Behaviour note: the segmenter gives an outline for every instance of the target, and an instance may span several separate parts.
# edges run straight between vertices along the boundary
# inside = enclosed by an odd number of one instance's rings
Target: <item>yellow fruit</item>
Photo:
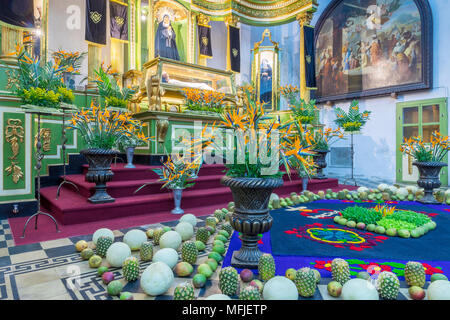
[[[287,269],[285,275],[287,278],[293,281],[295,280],[297,271],[293,268],[289,268],[291,269]]]
[[[79,240],[75,245],[76,250],[79,252],[83,251],[84,249],[88,248],[88,243],[84,240]]]

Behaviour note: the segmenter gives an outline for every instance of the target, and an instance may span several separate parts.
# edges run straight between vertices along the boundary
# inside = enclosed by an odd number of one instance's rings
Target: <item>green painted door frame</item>
[[[418,127],[418,135],[423,136],[423,125],[439,125],[440,134],[447,136],[448,134],[448,121],[447,102],[447,98],[436,98],[426,100],[412,101],[397,103],[396,108],[396,181],[399,183],[410,183],[412,182],[403,180],[402,154],[400,151],[400,147],[403,140],[403,136],[404,128],[411,127]],[[423,122],[423,107],[428,106],[432,106],[437,104],[439,107],[439,122]],[[404,108],[418,107],[418,117],[417,122],[404,124]],[[441,172],[441,178],[442,186],[448,186],[448,168],[443,168]],[[444,162],[448,163],[448,156],[446,156]]]

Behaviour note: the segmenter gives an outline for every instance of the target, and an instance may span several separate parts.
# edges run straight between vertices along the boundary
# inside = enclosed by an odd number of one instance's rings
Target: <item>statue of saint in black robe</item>
[[[177,48],[175,39],[176,37],[174,30],[171,25],[169,16],[165,15],[163,18],[163,21],[160,22],[157,29],[155,39],[155,57],[159,56],[175,60],[180,60],[179,54]]]
[[[272,104],[272,69],[267,60],[268,59],[262,59],[262,62],[260,68],[260,99],[261,101],[266,103],[266,106],[271,106]]]

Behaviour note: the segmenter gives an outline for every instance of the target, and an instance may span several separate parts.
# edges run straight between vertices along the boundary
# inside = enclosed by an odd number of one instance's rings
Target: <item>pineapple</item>
[[[187,262],[192,265],[196,263],[197,258],[198,254],[198,250],[196,245],[195,242],[191,241],[187,241],[182,244],[181,254],[182,260],[183,261]]]
[[[216,224],[217,226],[217,221],[215,217],[214,216],[210,216],[205,219],[205,225],[207,226],[211,226],[215,228]]]
[[[222,269],[221,270],[219,274],[219,287],[223,294],[230,296],[236,295],[239,287],[239,276],[236,269],[232,267],[226,267]]]
[[[196,236],[196,240],[201,241],[206,245],[209,237],[209,231],[204,227],[200,227],[197,231]]]
[[[273,258],[272,255],[265,253],[259,258],[258,265],[258,271],[260,276],[263,281],[267,281],[275,276],[275,263]]]
[[[380,294],[381,298],[391,300],[396,300],[398,296],[400,285],[399,279],[397,277],[394,273],[386,271],[382,271],[379,275],[377,279],[376,286]]]
[[[128,281],[135,281],[139,276],[140,271],[138,259],[136,257],[132,256],[133,257],[129,257],[123,262],[122,269],[124,278]]]
[[[299,295],[303,297],[313,297],[316,290],[316,277],[314,272],[311,268],[305,267],[298,270],[297,271],[296,276],[294,282],[297,288]]]
[[[221,210],[216,210],[214,213],[214,217],[220,222],[221,222],[225,219],[226,213]]]
[[[163,228],[158,228],[154,229],[153,235],[153,239],[154,245],[159,245],[159,242],[160,238],[165,232]]]
[[[175,287],[174,292],[173,299],[176,300],[195,300],[194,288],[193,287],[190,283],[186,282]]]
[[[227,231],[230,236],[232,235],[234,229],[233,228],[231,225],[232,224],[226,223],[224,223],[221,227],[221,229]]]
[[[147,241],[143,243],[142,244],[140,250],[140,257],[142,261],[149,261],[152,259],[153,255],[153,245],[151,242]]]
[[[344,285],[349,279],[350,281],[350,273],[349,266],[348,262],[343,259],[339,258],[336,258],[332,260],[331,268],[333,281],[334,280],[338,282],[342,285]]]
[[[405,269],[405,279],[406,281],[409,286],[415,286],[422,287],[425,285],[426,279],[425,271],[423,265],[419,262],[413,262],[411,261],[406,264]]]
[[[102,236],[98,238],[96,247],[96,251],[97,255],[102,256],[100,257],[105,257],[107,252],[108,248],[112,245],[113,241],[111,238],[104,236]]]
[[[239,300],[261,300],[261,296],[258,288],[254,286],[248,286],[241,290],[239,297]]]

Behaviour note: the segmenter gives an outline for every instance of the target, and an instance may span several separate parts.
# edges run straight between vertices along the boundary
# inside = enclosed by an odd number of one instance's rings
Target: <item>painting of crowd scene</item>
[[[338,95],[420,82],[422,78],[421,21],[419,11],[413,0],[342,0],[326,19],[319,32],[316,44],[316,72],[319,97]]]

